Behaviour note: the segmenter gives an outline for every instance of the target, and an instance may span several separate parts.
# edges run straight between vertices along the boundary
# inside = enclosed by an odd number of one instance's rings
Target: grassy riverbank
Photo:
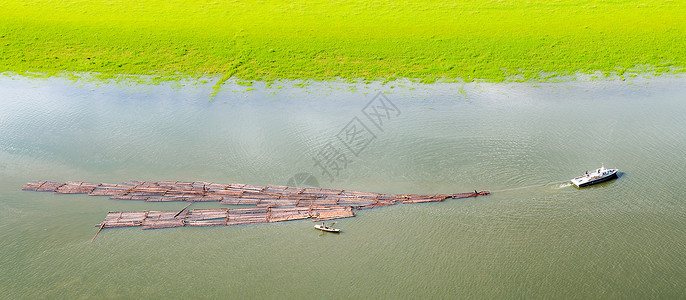
[[[416,78],[428,83],[437,79],[462,80],[484,79],[490,81],[544,79],[548,76],[598,71],[622,75],[628,71],[656,73],[686,71],[686,23],[680,20],[686,13],[686,6],[677,1],[616,1],[605,3],[590,1],[531,1],[516,4],[506,1],[461,1],[456,4],[445,1],[426,1],[419,3],[400,1],[383,1],[375,3],[344,1],[304,1],[294,4],[284,1],[185,1],[177,2],[153,0],[141,2],[125,0],[102,2],[68,0],[64,1],[0,1],[0,72],[56,74],[62,72],[95,72],[110,76],[119,74],[212,76],[250,80],[297,79],[358,79],[389,80],[396,78]]]

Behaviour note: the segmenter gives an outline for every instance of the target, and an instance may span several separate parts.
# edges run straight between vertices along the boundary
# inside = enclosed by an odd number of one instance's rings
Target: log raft
[[[253,207],[186,210],[188,206],[180,211],[125,211],[109,212],[100,226],[104,228],[130,227],[139,226],[145,229],[152,229],[191,226],[220,226],[277,222],[302,219],[309,219],[320,221],[351,217],[355,216],[354,210],[377,208],[402,203],[406,204],[436,202],[441,202],[445,200],[483,196],[491,194],[487,191],[440,195],[390,194],[319,188],[301,188],[275,185],[261,186],[242,184],[223,184],[202,182],[161,181],[157,182],[131,181],[119,184],[93,183],[74,181],[63,183],[47,181],[29,182],[21,188],[25,191],[53,192],[57,194],[87,194],[93,196],[107,196],[116,200],[132,200],[153,202],[185,201],[190,203],[212,201],[225,205],[247,205]]]

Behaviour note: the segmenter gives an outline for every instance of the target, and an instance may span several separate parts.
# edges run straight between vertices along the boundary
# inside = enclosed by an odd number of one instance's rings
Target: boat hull
[[[596,184],[600,183],[614,179],[618,178],[617,173],[618,172],[615,172],[607,176],[583,183],[579,184],[573,183],[578,187],[585,187]]]
[[[314,225],[314,228],[318,230],[335,233],[340,233],[340,229],[333,228],[327,227],[322,227],[322,225]]]

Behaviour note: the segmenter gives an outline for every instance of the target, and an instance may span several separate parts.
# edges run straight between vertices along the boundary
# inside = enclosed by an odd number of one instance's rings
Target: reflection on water
[[[681,78],[638,79],[633,82],[580,82],[545,84],[494,84],[378,85],[351,87],[346,84],[314,84],[306,88],[275,89],[259,86],[251,92],[231,92],[241,87],[230,86],[209,103],[209,86],[126,86],[86,84],[76,86],[57,80],[38,81],[0,77],[0,261],[6,270],[0,277],[0,292],[5,298],[64,297],[196,297],[201,294],[270,297],[301,294],[314,298],[385,297],[549,297],[680,298],[685,296],[686,206],[683,201],[686,147],[686,107],[683,103],[686,82]],[[261,185],[294,183],[326,187],[394,193],[448,193],[481,190],[495,191],[488,197],[429,204],[397,206],[359,212],[355,218],[337,221],[345,234],[318,236],[309,221],[215,228],[186,228],[145,231],[138,229],[104,230],[93,245],[88,243],[107,210],[181,209],[185,203],[150,203],[109,200],[105,198],[20,192],[22,183],[39,179],[62,181],[122,182],[129,180],[203,180],[223,183],[238,182]],[[341,142],[341,134],[356,117],[373,139],[360,152],[338,145],[337,173],[332,180],[317,164],[323,149]],[[620,179],[579,190],[566,181],[601,164],[624,171]],[[378,127],[365,117],[364,108],[381,90],[401,113]],[[195,208],[218,207],[217,203],[197,203]],[[321,277],[333,280],[323,287]]]

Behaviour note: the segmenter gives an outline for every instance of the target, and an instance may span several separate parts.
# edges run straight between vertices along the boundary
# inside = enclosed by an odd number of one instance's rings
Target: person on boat
[[[323,221],[321,226],[324,230],[326,228],[325,224]]]
[[[476,190],[474,190],[474,194],[478,194],[478,191]]]

